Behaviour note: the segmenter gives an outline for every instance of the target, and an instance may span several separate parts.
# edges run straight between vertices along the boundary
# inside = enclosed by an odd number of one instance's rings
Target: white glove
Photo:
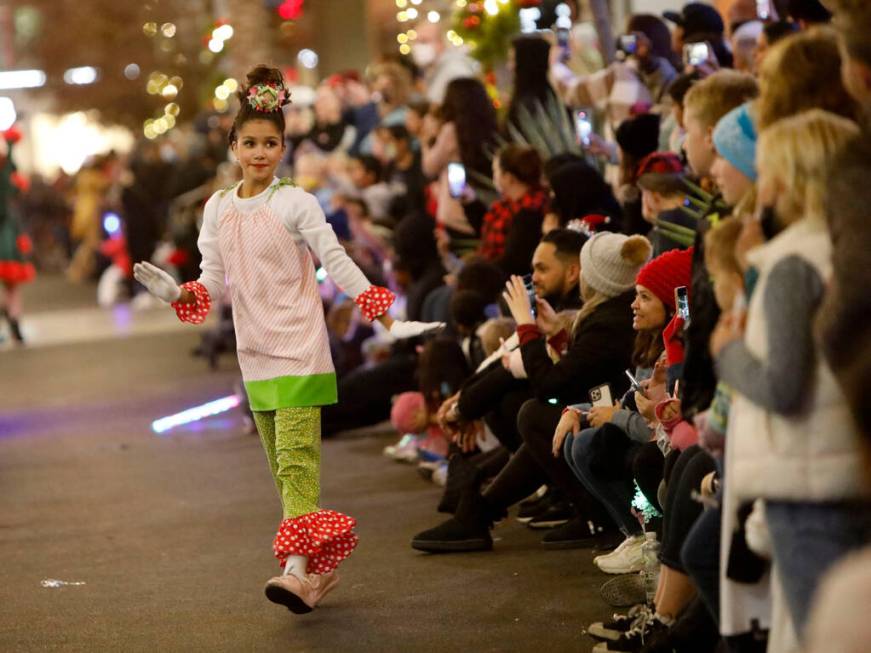
[[[167,272],[148,262],[143,262],[134,264],[134,276],[137,281],[147,288],[150,293],[156,297],[166,302],[171,303],[177,301],[181,295],[181,289],[173,277]]]
[[[427,332],[443,328],[445,327],[445,323],[441,322],[428,322],[406,321],[394,321],[389,328],[389,333],[398,339],[405,339],[421,335]]]

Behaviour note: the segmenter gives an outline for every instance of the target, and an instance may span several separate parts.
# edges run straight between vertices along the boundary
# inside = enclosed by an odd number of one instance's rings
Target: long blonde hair
[[[572,326],[571,332],[573,337],[576,335],[582,323],[600,306],[611,298],[596,290],[585,282],[582,274],[580,280],[582,292],[583,304],[580,310],[577,311]]]
[[[851,121],[820,109],[813,109],[779,121],[761,133],[758,146],[757,157],[761,180],[775,178],[781,182],[782,189],[778,196],[778,220],[785,226],[803,217],[824,219],[824,200],[827,186],[825,173],[836,155],[848,141],[859,134],[859,127]]]

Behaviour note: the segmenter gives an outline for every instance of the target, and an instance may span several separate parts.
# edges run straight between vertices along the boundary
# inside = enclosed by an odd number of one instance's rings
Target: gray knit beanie
[[[649,259],[652,249],[651,245],[646,237],[638,235],[628,236],[621,234],[606,232],[600,232],[591,237],[583,246],[580,257],[581,265],[581,274],[584,280],[590,287],[608,297],[615,297],[633,288],[638,271]]]

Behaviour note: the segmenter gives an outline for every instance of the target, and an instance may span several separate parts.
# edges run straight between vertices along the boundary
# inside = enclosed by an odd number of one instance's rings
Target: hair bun
[[[262,64],[249,71],[247,75],[247,84],[239,89],[237,93],[243,108],[261,112],[268,112],[279,111],[282,107],[290,102],[290,93],[285,84],[283,76],[279,69]]]
[[[649,259],[652,250],[650,242],[646,237],[639,235],[633,235],[626,239],[621,248],[621,257],[631,264],[639,266],[643,264]]]
[[[276,84],[284,88],[284,79],[281,71],[277,68],[268,66],[264,64],[259,64],[247,73],[247,87],[251,87],[260,84]]]

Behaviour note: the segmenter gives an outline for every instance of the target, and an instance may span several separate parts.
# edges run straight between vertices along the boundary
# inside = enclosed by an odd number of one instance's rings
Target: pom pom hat
[[[615,297],[634,288],[636,276],[640,269],[649,258],[652,250],[650,242],[645,237],[637,235],[629,236],[615,233],[603,232],[594,235],[586,242],[581,251],[581,273],[585,282],[596,291],[608,297]]]
[[[648,289],[667,306],[675,310],[675,288],[682,286],[690,287],[692,266],[693,248],[686,250],[673,250],[665,252],[642,267],[637,276],[635,283]]]

